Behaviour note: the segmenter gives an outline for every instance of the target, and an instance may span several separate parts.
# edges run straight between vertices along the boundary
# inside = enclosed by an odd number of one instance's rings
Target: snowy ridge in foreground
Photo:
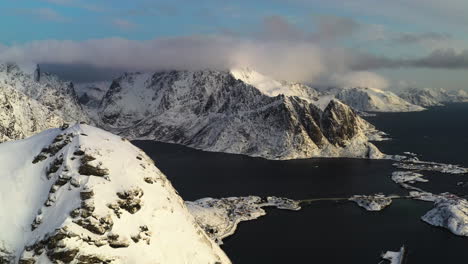
[[[231,263],[221,249],[205,233],[198,225],[170,183],[143,152],[125,140],[102,130],[85,125],[76,125],[70,128],[48,130],[28,139],[0,144],[1,175],[0,180],[0,204],[3,214],[0,220],[0,263],[50,263]]]
[[[263,207],[275,207],[279,209],[294,210],[300,210],[299,202],[285,198],[273,197],[262,198],[257,196],[249,196],[247,197],[234,197],[217,199],[209,198],[205,198],[190,202],[186,202],[188,209],[195,217],[199,225],[203,227],[208,235],[219,244],[222,244],[222,239],[234,234],[239,223],[243,221],[253,220],[265,215],[266,213]]]

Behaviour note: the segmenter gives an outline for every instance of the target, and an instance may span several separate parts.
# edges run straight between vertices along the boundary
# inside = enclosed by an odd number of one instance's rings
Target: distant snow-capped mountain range
[[[455,103],[468,102],[468,93],[463,90],[453,91],[442,89],[427,89],[429,88],[421,89],[411,88],[401,91],[399,94],[400,97],[412,103],[425,107],[436,106],[440,106],[446,103]]]
[[[316,89],[304,84],[275,80],[252,70],[248,69],[236,69],[230,72],[236,78],[259,89],[263,93],[270,96],[275,96],[281,94],[288,96],[296,96],[306,100],[322,109],[326,107],[331,100],[337,99],[356,110],[366,112],[399,112],[420,111],[425,109],[421,107],[408,102],[399,97],[392,92],[372,88],[362,87],[336,88],[320,89]]]
[[[0,116],[2,141],[23,138],[48,128],[55,127],[64,122],[82,121],[95,124],[114,133],[133,139],[149,139],[185,145],[204,150],[243,154],[271,159],[286,159],[316,157],[367,157],[376,158],[384,156],[368,141],[378,139],[379,135],[373,126],[358,116],[354,110],[390,112],[405,111],[419,111],[424,109],[405,100],[391,92],[368,88],[350,88],[316,89],[304,84],[275,80],[250,69],[234,69],[230,71],[171,71],[151,73],[127,73],[111,82],[74,85],[37,69],[28,73],[13,64],[1,64],[0,69],[0,98],[3,110]],[[432,100],[439,102],[450,100],[462,101],[464,94],[460,93],[457,97],[430,93]],[[411,101],[418,104],[426,101],[428,91],[422,89],[420,94],[411,89]]]

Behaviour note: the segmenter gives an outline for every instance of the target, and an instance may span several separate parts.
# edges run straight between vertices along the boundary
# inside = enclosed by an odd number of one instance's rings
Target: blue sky
[[[118,36],[133,39],[149,39],[161,36],[216,33],[226,30],[242,33],[252,32],[265,17],[277,15],[282,16],[292,23],[303,28],[314,28],[313,20],[324,16],[350,17],[362,23],[380,25],[397,31],[408,32],[416,32],[433,31],[438,22],[430,23],[423,21],[416,23],[408,23],[408,19],[398,19],[391,15],[384,16],[379,13],[351,8],[342,7],[339,1],[262,0],[250,1],[241,0],[233,1],[202,0],[198,1],[186,0],[153,0],[149,1],[141,0],[109,0],[105,1],[75,0],[4,0],[0,4],[2,14],[0,21],[3,25],[9,25],[15,29],[5,28],[0,36],[0,41],[5,44],[20,43],[34,40],[51,39],[84,40],[91,38],[101,38]],[[446,33],[457,33],[457,28],[450,28],[439,24],[438,28]],[[380,1],[369,1],[378,7]]]
[[[3,26],[0,30],[0,60],[25,60],[29,56],[35,63],[86,64],[98,67],[134,68],[145,70],[164,68],[162,64],[147,62],[141,65],[136,62],[125,64],[126,57],[119,60],[112,57],[141,49],[153,54],[160,52],[164,55],[154,55],[154,61],[170,61],[169,54],[187,53],[188,48],[201,45],[190,51],[201,52],[212,60],[196,58],[175,58],[172,66],[176,68],[199,63],[206,67],[232,64],[214,57],[226,52],[237,59],[243,51],[231,51],[219,46],[229,44],[231,49],[240,49],[246,46],[256,51],[266,45],[276,52],[288,54],[287,59],[296,57],[300,49],[308,58],[320,60],[322,65],[301,64],[285,65],[285,69],[311,67],[310,76],[321,76],[320,80],[329,79],[324,72],[329,75],[346,71],[373,71],[388,79],[392,86],[407,84],[423,86],[434,84],[448,88],[463,88],[468,81],[465,72],[468,67],[468,26],[468,2],[460,0],[450,0],[442,2],[438,0],[355,0],[351,1],[333,0],[263,0],[252,1],[179,0],[1,0],[0,5],[0,22]],[[284,61],[285,57],[269,59],[269,53],[265,51],[264,58],[256,57],[261,63],[251,63],[268,72],[267,64]],[[98,45],[111,46],[114,53],[108,52],[110,57],[103,56],[99,62],[93,60],[92,52],[104,53]],[[308,74],[303,72],[300,78],[312,82],[318,79],[303,77]],[[337,57],[337,49],[346,56]],[[59,50],[61,55],[54,55],[54,49]],[[171,39],[171,44],[159,41]],[[401,68],[415,72],[414,76]],[[290,51],[291,43],[296,50]],[[197,40],[186,40],[195,36]],[[217,55],[209,50],[217,50]]]

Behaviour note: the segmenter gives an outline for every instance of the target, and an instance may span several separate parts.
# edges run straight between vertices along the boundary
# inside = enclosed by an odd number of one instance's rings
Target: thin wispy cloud
[[[18,14],[32,16],[37,18],[43,20],[58,22],[66,22],[70,20],[70,19],[62,15],[53,9],[49,8],[36,8],[34,9],[20,9],[16,10],[17,15]]]
[[[438,49],[431,52],[431,53],[421,57],[409,58],[392,58],[385,56],[378,56],[370,54],[363,54],[355,55],[352,63],[351,68],[355,70],[381,69],[404,68],[422,68],[443,69],[447,70],[454,69],[468,69],[468,49],[458,51],[448,48],[446,49]]]
[[[405,44],[411,44],[424,42],[431,41],[446,41],[451,39],[451,36],[448,34],[439,33],[435,32],[426,32],[424,33],[401,33],[401,34],[392,40],[396,43]]]
[[[122,30],[131,30],[137,28],[138,25],[128,20],[122,19],[118,18],[120,19],[113,19],[111,22],[112,25]]]
[[[468,22],[468,17],[466,13],[468,9],[468,2],[464,0],[448,0],[444,1],[436,0],[398,0],[386,1],[364,0],[342,1],[344,0],[276,0],[276,2],[289,3],[311,8],[319,6],[337,10],[344,11],[354,16],[377,17],[381,17],[395,22],[404,23],[411,23],[420,25],[449,24],[453,26],[465,27]]]
[[[57,5],[72,7],[80,8],[85,9],[89,11],[99,12],[104,11],[104,8],[98,5],[89,3],[83,1],[75,0],[41,0],[41,1]]]

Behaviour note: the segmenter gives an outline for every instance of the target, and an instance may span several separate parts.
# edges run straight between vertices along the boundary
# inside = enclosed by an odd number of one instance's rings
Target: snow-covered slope
[[[63,119],[35,100],[30,98],[7,84],[0,83],[0,143],[6,141],[24,138],[49,128],[58,127],[64,123]]]
[[[399,96],[412,103],[418,105],[426,107],[433,106],[440,106],[446,103],[468,102],[468,94],[465,90],[451,91],[443,89],[430,89],[426,88],[422,89],[411,88],[401,91],[399,94]]]
[[[0,144],[0,206],[2,213],[0,220],[0,263],[141,263],[231,263],[224,253],[201,229],[165,176],[156,168],[149,157],[125,140],[102,130],[85,125],[75,125],[69,128],[48,130],[27,139]]]
[[[109,88],[112,82],[102,81],[104,82],[84,83],[78,83],[74,85],[75,90],[81,104],[86,107],[95,108],[99,106],[100,102]]]
[[[413,104],[401,98],[392,92],[383,90],[361,87],[354,87],[352,88],[348,88],[330,89],[327,93],[334,95],[334,97],[346,104],[359,111],[370,112],[404,112],[421,111],[425,108]]]
[[[69,122],[78,121],[82,121],[89,122],[90,120],[82,108],[79,102],[72,83],[59,80],[56,76],[46,73],[41,72],[39,65],[34,72],[29,72],[22,69],[16,64],[7,63],[5,64],[0,64],[0,85],[8,85],[37,101],[46,107],[52,112]]]
[[[286,159],[316,157],[368,157],[377,158],[382,156],[374,146],[368,142],[368,133],[375,131],[371,125],[359,117],[351,108],[333,99],[324,110],[298,97],[281,95],[275,96],[266,95],[258,89],[235,78],[227,71],[180,71],[158,72],[153,74],[141,73],[126,74],[115,80],[103,99],[98,112],[104,128],[133,139],[148,139],[181,144],[204,150],[243,154],[273,159]]]

